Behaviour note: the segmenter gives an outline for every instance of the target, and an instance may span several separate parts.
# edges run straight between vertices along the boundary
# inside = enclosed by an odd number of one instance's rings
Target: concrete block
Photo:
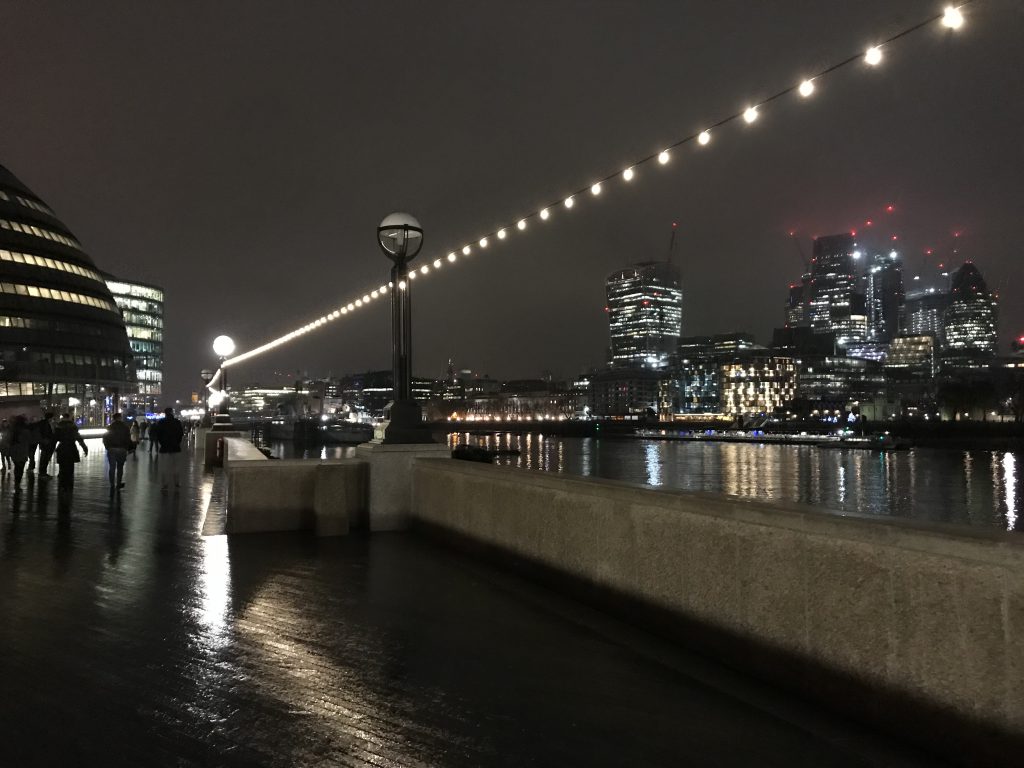
[[[320,464],[315,468],[314,510],[316,536],[334,536],[347,534],[350,529],[359,525],[360,517],[366,506],[367,480],[367,465],[360,461],[347,461],[340,463]]]
[[[413,465],[418,458],[450,458],[450,450],[446,444],[392,444],[364,443],[356,447],[356,456],[369,464],[369,491],[368,498],[369,526],[371,531],[401,530],[408,527],[412,503]]]

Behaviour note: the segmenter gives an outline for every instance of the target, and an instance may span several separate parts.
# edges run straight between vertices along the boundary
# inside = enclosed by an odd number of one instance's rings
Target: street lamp
[[[224,393],[224,400],[218,408],[216,423],[230,425],[229,404],[229,399],[227,395],[227,372],[224,361],[235,352],[235,343],[232,338],[226,335],[220,335],[214,339],[213,350],[220,360],[221,388]]]
[[[411,342],[411,281],[408,275],[408,268],[423,246],[423,231],[418,221],[411,214],[398,212],[389,215],[382,220],[377,229],[378,244],[384,253],[392,262],[391,276],[392,294],[392,348],[394,396],[385,413],[385,425],[377,436],[383,443],[433,443],[430,433],[424,427],[419,406],[412,397],[411,384],[412,351]]]

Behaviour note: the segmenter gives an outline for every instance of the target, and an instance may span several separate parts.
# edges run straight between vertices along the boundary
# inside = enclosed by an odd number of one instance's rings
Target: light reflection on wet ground
[[[59,505],[55,487],[34,481],[14,500],[9,479],[0,484],[0,718],[3,723],[2,765],[249,766],[622,766],[734,765],[809,766],[917,765],[886,746],[568,601],[406,535],[319,539],[306,535],[202,536],[203,512],[219,488],[194,467],[181,493],[160,496],[152,458],[129,460],[125,492],[111,500],[102,477],[102,455],[94,441],[94,453],[81,465],[74,496]]]

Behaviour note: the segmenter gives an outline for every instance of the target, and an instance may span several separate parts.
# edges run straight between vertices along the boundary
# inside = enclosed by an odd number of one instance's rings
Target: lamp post
[[[218,412],[215,423],[220,424],[230,425],[229,402],[227,391],[227,371],[224,362],[235,352],[235,344],[232,338],[226,335],[220,335],[213,341],[213,350],[220,360],[221,388],[224,394],[224,399],[218,407]]]
[[[423,231],[418,221],[408,213],[397,212],[385,217],[377,228],[378,243],[383,252],[392,261],[391,280],[393,391],[393,400],[386,408],[385,423],[375,436],[381,443],[427,443],[434,441],[422,421],[420,407],[412,397],[411,384],[412,353],[411,336],[411,282],[408,276],[408,266],[420,251],[423,243]]]

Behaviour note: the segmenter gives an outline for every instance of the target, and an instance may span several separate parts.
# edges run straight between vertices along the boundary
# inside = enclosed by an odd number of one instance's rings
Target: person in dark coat
[[[76,444],[80,445],[84,454],[88,456],[88,449],[76,425],[69,414],[63,414],[55,429],[56,451],[56,457],[59,468],[59,488],[63,490],[70,490],[74,484],[74,472],[75,464],[80,462],[80,456]]]
[[[133,445],[130,428],[123,420],[121,413],[115,413],[103,437],[103,444],[107,452],[108,470],[108,475],[111,491],[124,487],[123,478],[125,461]]]
[[[173,481],[176,488],[180,486],[180,479],[184,430],[180,421],[175,418],[173,408],[167,407],[165,411],[165,417],[150,428],[150,441],[155,441],[159,449],[159,473],[162,492],[168,492],[169,480],[173,477]]]
[[[14,479],[16,491],[20,490],[20,484],[25,471],[25,467],[34,448],[33,438],[30,427],[25,416],[19,414],[14,419],[11,429],[11,445],[10,449],[14,470]]]
[[[48,468],[56,446],[53,424],[55,414],[52,412],[46,412],[42,420],[35,424],[39,440],[39,477],[49,477]]]

